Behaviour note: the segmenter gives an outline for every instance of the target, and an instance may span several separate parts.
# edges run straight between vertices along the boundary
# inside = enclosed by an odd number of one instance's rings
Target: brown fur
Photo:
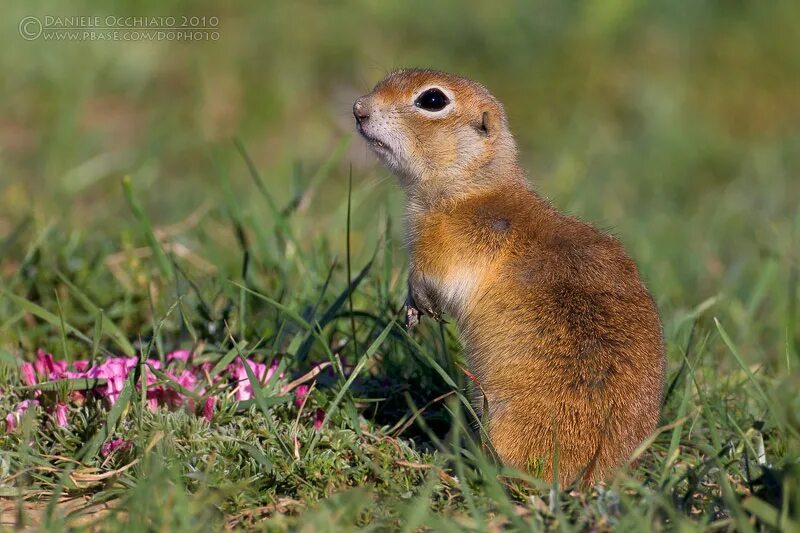
[[[576,219],[561,214],[528,187],[517,162],[516,148],[501,104],[480,85],[454,76],[427,70],[406,70],[393,73],[357,102],[361,133],[375,145],[378,154],[399,176],[408,196],[407,214],[411,301],[427,314],[447,313],[456,317],[471,369],[487,398],[490,439],[504,463],[551,479],[554,451],[558,448],[559,480],[564,485],[581,476],[586,483],[606,479],[655,428],[659,417],[665,361],[658,312],[633,263],[617,240]],[[451,92],[452,108],[442,116],[420,113],[413,106],[413,96],[431,85]],[[486,121],[488,132],[479,128]]]

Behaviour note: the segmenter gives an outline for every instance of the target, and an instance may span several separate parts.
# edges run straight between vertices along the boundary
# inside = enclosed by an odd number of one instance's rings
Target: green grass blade
[[[68,360],[71,359],[67,344],[67,334],[65,326],[65,322],[60,298],[58,294],[58,290],[54,289],[54,293],[56,300],[59,322],[59,329],[62,347],[63,357]]]
[[[320,334],[319,328],[313,326],[301,317],[298,313],[277,301],[267,296],[245,287],[240,284],[231,281],[232,284],[238,287],[244,287],[245,290],[260,299],[268,303],[288,316],[291,320],[305,329],[323,346],[329,358],[333,359],[334,355],[330,350],[328,344]]]
[[[324,312],[318,321],[319,328],[323,328],[334,319],[339,311],[350,296],[363,281],[373,265],[372,259],[366,264]],[[313,333],[314,330],[309,330],[308,335],[301,346],[296,353],[298,361],[303,362],[307,357],[314,340]]]
[[[102,328],[100,331],[106,330],[112,339],[122,351],[125,355],[134,355],[136,351],[122,330],[111,320],[105,315],[104,311],[91,301],[89,297],[75,285],[66,278],[62,273],[58,272],[57,275],[61,282],[65,284],[71,292],[87,311],[91,312],[97,316],[101,320]],[[95,337],[94,343],[99,342]]]
[[[38,383],[34,385],[13,387],[14,390],[26,391],[27,390],[38,390],[46,392],[75,391],[90,390],[106,384],[108,380],[101,378],[69,378]]]
[[[215,364],[210,373],[211,376],[216,376],[236,358],[238,353],[242,352],[246,347],[248,343],[245,341],[241,341],[232,348]]]
[[[352,187],[352,164],[350,167],[348,189],[346,219],[346,264],[347,280],[352,279],[351,262],[351,209]],[[358,347],[356,325],[353,313],[354,309],[353,300],[353,290],[347,290],[350,315],[351,333],[351,338],[353,345],[353,353],[355,357],[359,352]]]
[[[245,369],[249,382],[253,390],[254,399],[256,404],[262,412],[265,420],[272,434],[274,434],[280,444],[283,451],[287,456],[291,456],[290,446],[282,439],[276,430],[272,418],[272,414],[270,410],[270,404],[264,394],[263,388],[259,380],[251,368],[243,354],[239,351],[238,356]]]
[[[131,400],[135,386],[135,373],[131,371],[116,402],[109,412],[105,423],[95,434],[77,453],[76,458],[81,461],[86,462],[91,461],[97,454],[101,446],[110,435],[112,435],[118,423]]]
[[[395,324],[395,321],[391,321],[382,331],[360,359],[358,363],[351,373],[347,380],[337,393],[334,399],[328,406],[322,423],[322,427],[326,426],[342,399],[369,359],[377,350],[384,341]],[[304,456],[308,457],[313,451],[319,439],[319,432],[316,432]]]
[[[202,396],[196,392],[185,388],[178,383],[164,372],[156,368],[151,364],[147,363],[148,371],[153,372],[154,375],[161,380],[164,384],[182,394],[191,398],[196,401],[202,400]]]
[[[62,322],[59,317],[35,303],[31,302],[26,299],[11,293],[4,291],[5,295],[21,308],[47,322],[57,328],[61,328]],[[64,321],[63,329],[77,338],[85,342],[90,346],[93,344],[92,340],[72,325]]]
[[[103,332],[104,316],[102,309],[99,309],[96,316],[95,325],[90,355],[90,362],[93,367],[96,362],[96,358],[98,353]]]
[[[715,316],[714,320],[716,327],[720,334],[722,339],[731,352],[739,366],[745,373],[763,401],[766,407],[770,406],[770,401],[763,390],[750,369],[744,361],[733,343],[725,330],[717,318]]]
[[[172,280],[174,276],[172,264],[155,235],[152,225],[145,211],[134,194],[130,176],[125,176],[122,180],[124,195],[130,208],[138,222],[146,240],[156,260],[159,269],[163,277],[167,280]]]
[[[237,138],[234,143],[248,169],[249,173],[257,188],[265,199],[267,203],[276,226],[293,245],[299,262],[304,267],[306,263],[304,256],[303,249],[294,234],[288,221],[281,211],[278,207],[274,199],[265,185],[261,176],[254,162],[247,151],[242,141]]]
[[[485,426],[473,407],[471,403],[463,394],[455,382],[439,364],[434,357],[419,345],[416,340],[403,329],[403,333],[408,341],[414,349],[413,352],[421,356],[436,372],[455,393],[461,402],[475,422],[480,432],[483,441],[496,456],[496,453],[491,447],[491,440]]]

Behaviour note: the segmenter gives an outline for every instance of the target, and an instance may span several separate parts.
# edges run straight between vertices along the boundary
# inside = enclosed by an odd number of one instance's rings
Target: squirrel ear
[[[480,134],[487,137],[494,134],[496,131],[497,123],[488,111],[483,111],[480,123],[476,127],[476,128]]]

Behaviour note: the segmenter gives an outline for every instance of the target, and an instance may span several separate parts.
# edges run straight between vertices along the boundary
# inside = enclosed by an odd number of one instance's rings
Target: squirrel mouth
[[[381,150],[390,151],[386,144],[377,138],[369,135],[365,132],[362,125],[359,122],[357,125],[357,129],[359,133],[373,148]]]

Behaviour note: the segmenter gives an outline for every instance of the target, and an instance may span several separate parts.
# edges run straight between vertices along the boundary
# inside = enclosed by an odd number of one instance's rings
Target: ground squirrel
[[[518,162],[516,146],[502,104],[480,84],[453,75],[429,70],[411,69],[393,72],[353,105],[358,130],[385,165],[397,175],[406,193],[407,241],[410,256],[408,313],[412,324],[417,312],[437,318],[444,312],[456,319],[471,371],[480,387],[476,387],[476,406],[488,405],[488,434],[503,463],[552,479],[554,454],[558,450],[559,480],[563,485],[575,481],[590,483],[606,479],[656,427],[663,391],[664,355],[661,324],[654,301],[641,281],[637,268],[618,240],[573,217],[564,215],[529,188]]]

